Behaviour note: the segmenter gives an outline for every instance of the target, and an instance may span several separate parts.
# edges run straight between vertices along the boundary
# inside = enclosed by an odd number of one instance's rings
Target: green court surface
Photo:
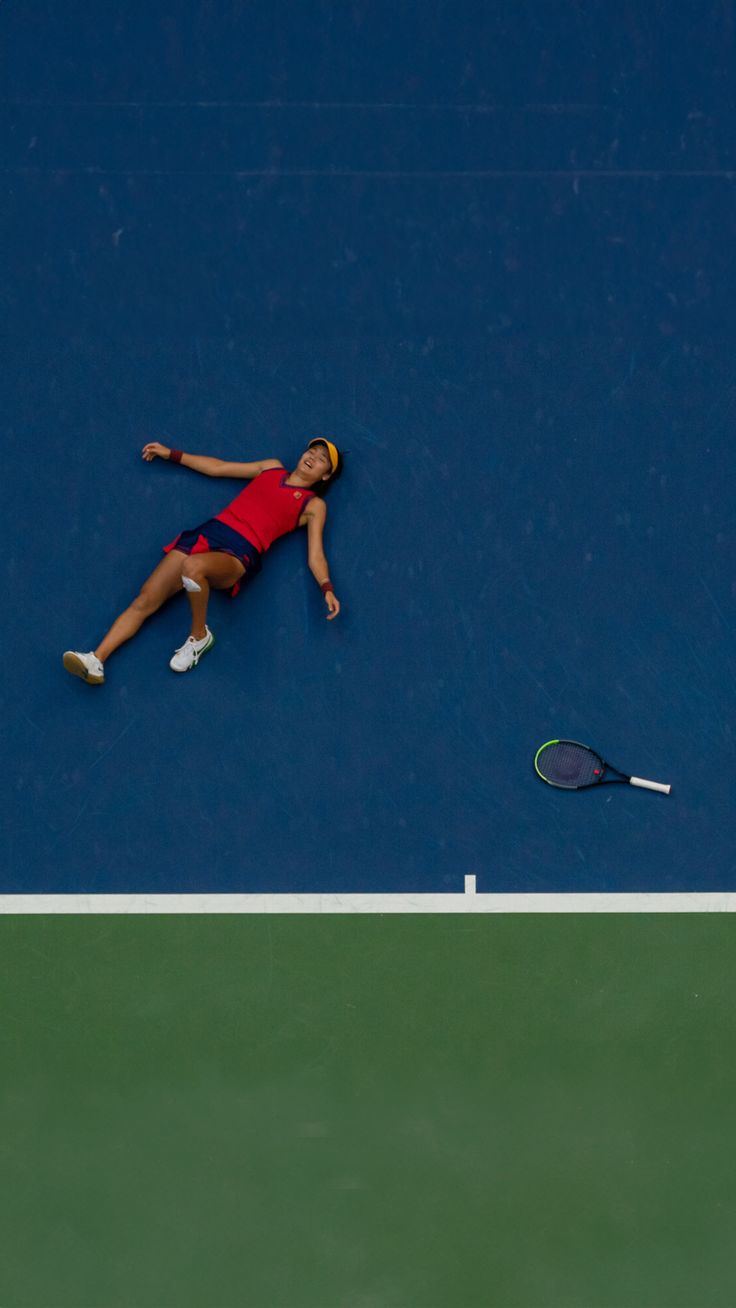
[[[4,1308],[578,1308],[731,1308],[736,1302],[736,1193],[734,1155],[736,922],[732,915],[21,917],[0,918],[2,1013],[0,1219],[0,1305]]]

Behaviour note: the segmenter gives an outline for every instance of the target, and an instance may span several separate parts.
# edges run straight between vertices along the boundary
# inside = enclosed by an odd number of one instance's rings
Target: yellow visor
[[[325,438],[315,438],[309,441],[308,449],[317,444],[323,444],[327,449],[329,454],[331,465],[331,470],[334,474],[337,468],[339,459],[339,454],[336,446],[330,441]]]

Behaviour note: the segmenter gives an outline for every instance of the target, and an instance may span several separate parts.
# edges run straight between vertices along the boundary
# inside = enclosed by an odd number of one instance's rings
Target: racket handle
[[[671,790],[671,785],[660,783],[631,776],[630,781],[631,785],[657,791],[664,794],[669,794]]]

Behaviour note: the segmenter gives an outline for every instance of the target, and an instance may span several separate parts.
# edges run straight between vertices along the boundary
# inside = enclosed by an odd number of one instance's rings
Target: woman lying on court
[[[98,647],[87,654],[68,650],[62,658],[66,670],[92,684],[104,683],[104,660],[139,630],[145,620],[179,590],[187,590],[192,612],[191,634],[170,660],[170,667],[179,673],[191,670],[214,644],[214,636],[205,622],[210,588],[228,590],[233,597],[261,568],[262,556],[277,538],[302,526],[308,529],[308,564],[324,595],[328,619],[334,619],[341,609],[331,581],[323,546],[326,507],[319,495],[325,484],[341,475],[342,457],[333,442],[317,437],[310,441],[291,474],[277,458],[241,463],[187,454],[155,442],[143,446],[142,458],[149,462],[157,457],[183,465],[209,476],[247,479],[249,484],[215,517],[190,530],[183,531],[163,550],[166,555],[143,585],[137,598],[116,620]]]

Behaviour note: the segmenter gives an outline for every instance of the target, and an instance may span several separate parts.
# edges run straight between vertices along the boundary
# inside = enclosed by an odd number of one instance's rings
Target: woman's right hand
[[[142,456],[145,461],[152,461],[155,457],[159,457],[163,459],[168,459],[170,454],[170,448],[158,442],[151,442],[144,446],[142,452]]]

